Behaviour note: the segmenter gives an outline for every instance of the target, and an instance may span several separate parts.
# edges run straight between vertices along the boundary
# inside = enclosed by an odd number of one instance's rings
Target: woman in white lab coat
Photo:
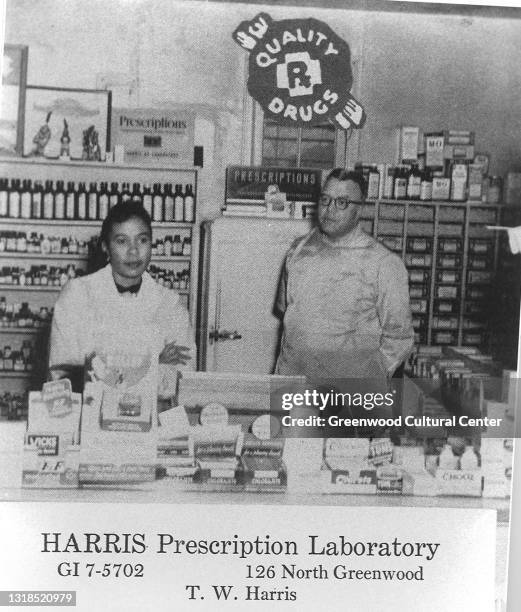
[[[174,374],[177,368],[192,368],[195,357],[194,336],[186,308],[181,304],[177,293],[156,283],[146,271],[151,259],[152,232],[150,216],[140,203],[126,202],[113,206],[103,223],[100,238],[102,248],[107,258],[107,265],[97,272],[69,281],[62,290],[55,306],[51,332],[49,366],[50,378],[57,379],[83,369],[86,360],[94,354],[121,353],[143,355],[160,361],[162,371],[160,375],[165,381],[165,370]]]

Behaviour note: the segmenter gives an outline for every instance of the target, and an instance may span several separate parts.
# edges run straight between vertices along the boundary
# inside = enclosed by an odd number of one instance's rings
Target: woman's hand
[[[159,356],[159,363],[175,365],[184,365],[191,359],[189,347],[178,345],[174,342],[170,342],[172,343],[166,344]]]

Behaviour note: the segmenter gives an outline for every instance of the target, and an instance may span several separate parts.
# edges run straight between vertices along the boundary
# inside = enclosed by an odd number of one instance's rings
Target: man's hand
[[[178,345],[174,342],[165,345],[163,350],[159,356],[159,363],[165,364],[178,365],[184,365],[192,358],[189,354],[189,347]]]

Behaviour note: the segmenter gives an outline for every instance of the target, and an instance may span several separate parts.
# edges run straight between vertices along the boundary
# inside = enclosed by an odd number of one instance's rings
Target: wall
[[[350,44],[353,58],[354,94],[363,104],[368,116],[366,127],[349,140],[349,160],[395,161],[395,128],[401,124],[418,125],[428,131],[450,127],[475,129],[478,149],[492,154],[491,172],[503,174],[512,169],[521,170],[521,73],[515,66],[521,55],[521,20],[467,15],[347,10],[156,0],[7,0],[6,33],[7,42],[30,45],[28,77],[29,84],[81,88],[107,87],[113,90],[113,106],[146,106],[169,108],[186,104],[197,110],[196,142],[205,146],[205,165],[200,186],[201,213],[208,218],[216,215],[223,199],[225,167],[248,158],[249,148],[243,129],[249,118],[249,106],[245,102],[245,73],[246,53],[235,44],[230,35],[239,22],[265,10],[275,19],[312,16],[327,22]]]

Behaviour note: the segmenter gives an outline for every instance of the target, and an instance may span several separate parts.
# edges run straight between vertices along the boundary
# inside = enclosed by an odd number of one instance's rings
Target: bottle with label
[[[120,197],[121,202],[126,202],[132,199],[132,195],[130,191],[129,184],[128,182],[123,182]]]
[[[27,239],[26,234],[25,232],[21,232],[17,234],[16,247],[16,251],[19,252],[27,252]]]
[[[20,218],[20,180],[16,179],[12,179],[11,181],[9,193],[9,202],[8,209],[9,217],[14,218]]]
[[[120,197],[118,189],[118,183],[116,182],[112,182],[109,197],[109,207],[111,208],[117,204],[119,203]]]
[[[26,219],[30,219],[32,211],[32,185],[31,180],[24,180],[22,184],[21,197],[21,218]]]
[[[150,185],[147,183],[145,183],[143,189],[143,193],[142,198],[143,206],[150,216],[152,217],[152,197]]]
[[[58,180],[56,185],[55,198],[55,204],[54,219],[65,219],[65,202],[66,196],[64,188],[64,183],[62,180]]]
[[[50,254],[51,252],[51,243],[48,237],[43,235],[40,235],[40,243],[41,253],[44,254]]]
[[[143,194],[142,196],[141,188],[139,183],[135,182],[133,185],[131,199],[132,201],[140,203],[142,202]]]
[[[43,218],[48,219],[54,219],[54,197],[53,180],[45,180],[45,187],[43,195]]]
[[[161,193],[161,187],[159,183],[154,183],[152,197],[153,197],[152,208],[152,220],[158,222],[163,221],[164,217],[163,206],[163,196]]]
[[[41,181],[37,180],[35,183],[32,195],[32,219],[41,219],[43,212],[43,186]]]
[[[174,220],[174,197],[172,191],[172,185],[169,183],[164,186],[164,220],[168,222]]]
[[[195,216],[195,200],[193,195],[192,186],[191,184],[187,184],[186,187],[184,199],[184,221],[191,223],[194,222]]]
[[[99,220],[98,198],[97,182],[91,182],[89,186],[88,199],[88,220]]]
[[[74,182],[70,181],[67,184],[66,198],[65,205],[65,218],[69,220],[75,219],[76,215],[76,193],[74,187]]]
[[[190,256],[191,254],[191,238],[189,237],[185,237],[183,241],[182,248],[182,255],[185,256]]]
[[[182,192],[182,184],[175,184],[175,191],[173,195],[174,201],[174,220],[178,222],[184,221],[184,200]]]
[[[430,169],[426,168],[423,172],[421,177],[420,194],[420,200],[424,201],[428,201],[432,200],[432,178],[431,174]]]
[[[405,199],[407,194],[407,174],[405,168],[401,167],[397,169],[395,174],[394,187],[394,199]]]
[[[87,195],[85,182],[80,182],[78,186],[77,199],[76,219],[80,220],[87,220]]]
[[[7,217],[9,208],[8,205],[9,196],[8,189],[8,180],[3,178],[0,182],[0,217]]]
[[[453,454],[452,448],[450,444],[445,444],[444,448],[440,454],[439,459],[439,468],[449,470],[456,470],[458,467],[458,457]]]
[[[99,217],[102,221],[105,219],[108,213],[109,209],[109,201],[108,182],[102,182],[100,186],[99,201]]]
[[[177,256],[182,255],[182,245],[179,234],[175,234],[174,237],[172,245],[172,254],[173,256]]]
[[[172,241],[172,237],[171,235],[167,235],[164,240],[164,253],[166,256],[170,256],[173,254],[172,251],[173,244]]]
[[[408,177],[407,188],[407,199],[417,200],[420,198],[421,186],[421,181],[422,177],[421,173],[418,168],[417,164],[413,164]]]

